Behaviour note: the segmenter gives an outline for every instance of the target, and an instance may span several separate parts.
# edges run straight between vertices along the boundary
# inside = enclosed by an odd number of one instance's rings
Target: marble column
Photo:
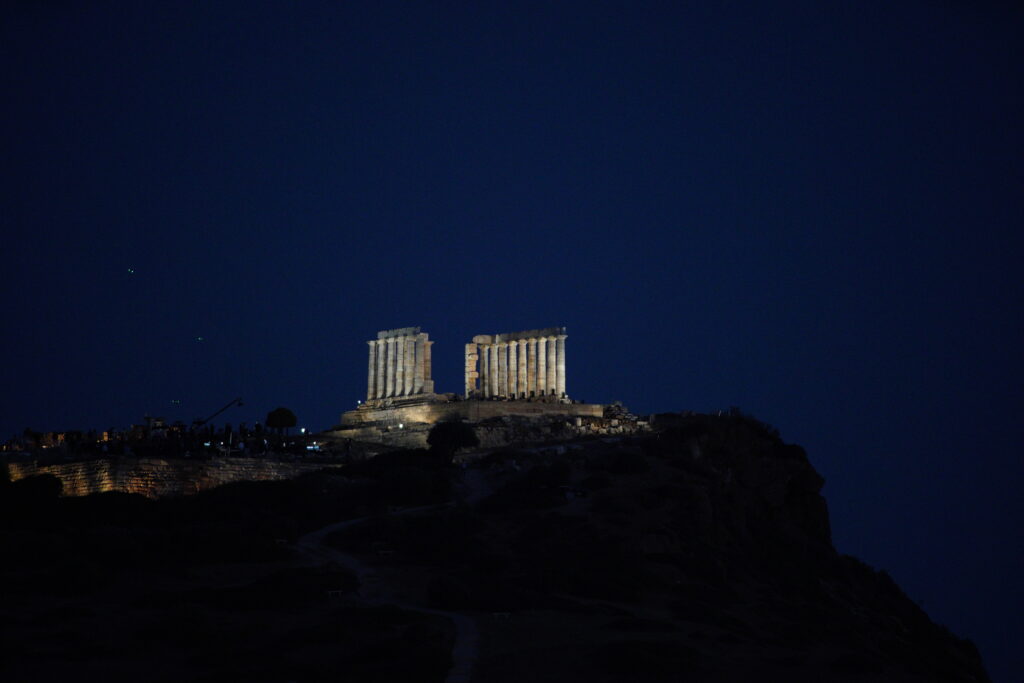
[[[507,378],[508,367],[507,360],[507,343],[501,342],[496,344],[498,351],[498,387],[497,394],[502,397],[506,397],[508,393]]]
[[[423,387],[424,393],[434,393],[434,386],[432,378],[432,346],[434,342],[425,338],[424,343],[424,385]]]
[[[508,343],[508,384],[509,384],[507,396],[513,399],[518,398],[518,375],[517,371],[518,365],[517,352],[518,346],[517,342],[513,341]]]
[[[387,386],[386,397],[395,397],[397,370],[397,340],[393,338],[386,339],[387,351],[387,375],[386,388]]]
[[[489,376],[490,372],[489,351],[486,345],[481,344],[479,349],[480,361],[480,389],[481,395],[485,398],[489,396]]]
[[[367,401],[375,398],[376,392],[376,352],[377,344],[376,340],[367,341],[369,349],[368,370]]]
[[[498,348],[496,344],[492,343],[488,348],[490,358],[489,363],[489,396],[493,397],[498,395],[498,372],[499,368],[498,355]]]
[[[527,381],[526,377],[527,369],[527,340],[517,340],[518,350],[517,385],[518,393],[516,398],[525,398],[527,395]]]
[[[416,360],[415,356],[416,348],[415,339],[412,335],[403,337],[405,345],[405,374],[404,395],[408,396],[413,394],[414,390],[416,369]]]
[[[476,392],[476,384],[480,375],[479,368],[479,362],[478,345],[475,343],[468,343],[465,345],[464,368],[464,380],[465,384],[464,393],[464,398],[471,398]]]
[[[413,388],[416,383],[416,337],[401,337],[406,344],[406,391],[403,395],[413,396]]]
[[[527,386],[527,398],[534,396],[536,391],[537,361],[537,338],[530,338],[528,342]]]
[[[415,367],[413,389],[414,394],[419,394],[423,392],[424,378],[424,362],[425,334],[421,333],[414,338],[415,350]]]
[[[387,345],[385,340],[376,340],[376,358],[377,362],[376,375],[376,385],[375,398],[382,398],[386,395],[387,387],[386,381],[387,381],[386,365]]]
[[[568,336],[563,334],[557,336],[556,352],[557,356],[556,389],[556,395],[560,398],[566,397],[566,368],[565,341]]]
[[[548,375],[547,370],[547,337],[538,337],[537,360],[537,387],[536,392],[538,396],[543,396],[547,395],[547,379]]]
[[[547,380],[546,391],[548,395],[554,394],[556,389],[557,366],[556,345],[556,337],[549,337],[547,343]]]
[[[404,395],[405,385],[405,337],[398,337],[395,339],[396,355],[396,367],[395,390],[393,395],[397,397]]]

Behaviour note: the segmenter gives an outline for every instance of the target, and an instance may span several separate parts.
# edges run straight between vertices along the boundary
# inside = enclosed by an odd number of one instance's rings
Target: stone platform
[[[604,405],[540,400],[489,400],[461,399],[450,394],[424,396],[387,402],[370,402],[341,415],[340,428],[329,433],[332,438],[385,444],[402,448],[425,447],[427,433],[434,424],[448,420],[462,420],[471,424],[494,418],[509,416],[524,417],[583,417],[602,418],[604,411]]]

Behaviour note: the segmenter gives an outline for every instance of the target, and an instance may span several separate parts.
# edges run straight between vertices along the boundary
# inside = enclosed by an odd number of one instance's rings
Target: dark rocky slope
[[[443,681],[457,639],[450,619],[409,607],[417,605],[471,616],[480,632],[475,681],[988,681],[976,649],[932,621],[889,577],[833,549],[821,479],[799,446],[785,444],[771,428],[745,416],[662,415],[656,433],[514,447],[471,455],[466,467],[452,466],[437,454],[406,451],[288,481],[236,483],[192,496],[162,500],[113,493],[61,499],[59,479],[43,476],[0,485],[1,542],[10,551],[0,572],[1,678],[5,680],[320,680]],[[376,579],[361,592],[394,596],[397,607],[369,606],[352,592],[358,578],[344,566],[312,567],[291,542],[312,530],[343,519],[362,519],[327,539],[335,547],[373,567]]]
[[[485,645],[479,668],[484,680],[676,681],[781,680],[988,681],[976,648],[935,623],[886,575],[833,550],[821,478],[800,446],[785,444],[771,428],[745,416],[663,416],[656,435],[585,441],[543,449],[505,450],[486,456],[474,466],[493,493],[480,501],[428,516],[385,518],[335,537],[336,546],[356,553],[385,545],[394,552],[377,561],[391,581],[407,584],[425,603],[443,609],[481,613]]]

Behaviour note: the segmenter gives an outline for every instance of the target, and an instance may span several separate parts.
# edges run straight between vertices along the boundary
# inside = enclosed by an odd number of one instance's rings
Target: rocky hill
[[[0,618],[19,625],[28,645],[4,656],[8,675],[102,675],[107,681],[153,673],[144,664],[150,655],[168,663],[159,674],[171,679],[319,680],[359,672],[358,680],[445,681],[450,665],[480,681],[987,681],[987,676],[974,645],[934,623],[889,577],[832,548],[822,481],[801,447],[784,443],[773,429],[747,416],[662,415],[653,433],[595,436],[545,445],[524,444],[463,454],[457,466],[435,453],[408,450],[292,481],[237,484],[176,501],[149,501],[140,497],[53,499],[53,509],[28,492],[30,478],[4,488],[6,507],[32,505],[42,523],[5,529],[5,547],[18,549],[17,561],[6,566],[6,586],[19,585],[17,596],[5,595]],[[68,571],[49,569],[51,580],[69,583],[57,591],[31,572],[57,556]],[[106,644],[119,636],[131,643],[131,661]],[[162,609],[174,613],[174,628],[157,628]]]

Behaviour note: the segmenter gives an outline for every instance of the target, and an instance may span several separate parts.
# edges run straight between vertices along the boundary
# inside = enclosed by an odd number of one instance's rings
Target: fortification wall
[[[329,466],[322,463],[283,462],[253,458],[216,458],[207,460],[117,457],[77,462],[39,466],[34,462],[8,464],[12,481],[38,474],[52,474],[62,480],[64,496],[80,496],[103,492],[116,491],[141,494],[151,498],[192,494],[231,482],[289,479],[306,472],[319,470]]]

